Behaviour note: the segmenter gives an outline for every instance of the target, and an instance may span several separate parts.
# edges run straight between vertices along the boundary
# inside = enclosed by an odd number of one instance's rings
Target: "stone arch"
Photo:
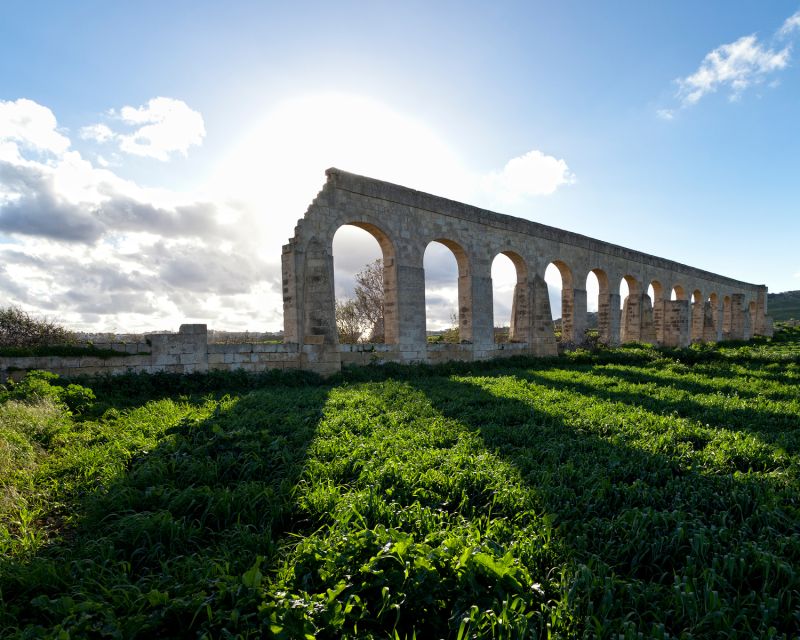
[[[381,258],[383,266],[383,318],[382,329],[383,341],[387,344],[397,344],[399,339],[399,322],[398,307],[396,247],[389,235],[380,227],[373,223],[360,220],[355,220],[338,224],[331,235],[331,257],[335,258],[333,251],[333,242],[336,235],[343,227],[350,226],[358,228],[370,234],[377,242],[381,252]]]
[[[514,268],[516,278],[512,295],[511,310],[507,342],[528,342],[530,338],[531,316],[531,296],[528,284],[528,266],[524,258],[516,251],[508,249],[495,252],[490,261],[490,268],[494,265],[497,258],[502,255],[509,259]],[[497,321],[493,313],[493,326]],[[494,282],[492,291],[494,295]]]
[[[423,252],[423,256],[432,243],[438,243],[448,248],[455,258],[457,269],[457,279],[458,299],[457,304],[458,330],[459,342],[473,342],[473,300],[470,269],[470,259],[462,244],[447,237],[441,237],[435,237],[426,243]],[[428,279],[424,276],[423,288],[427,288]]]

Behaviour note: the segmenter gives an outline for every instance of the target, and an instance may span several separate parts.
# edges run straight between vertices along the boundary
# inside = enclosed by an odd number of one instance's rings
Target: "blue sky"
[[[331,164],[610,241],[781,290],[800,289],[799,223],[800,181],[800,2],[353,3],[183,2],[4,2],[0,31],[0,301],[60,319],[75,328],[113,330],[174,328],[181,321],[201,321],[218,328],[280,328],[279,252]],[[441,298],[440,321],[447,315],[454,288],[449,256],[431,250],[429,300]],[[345,291],[348,274],[373,255],[345,232],[337,241],[339,288]],[[499,269],[495,279],[502,299],[508,291],[507,273]]]

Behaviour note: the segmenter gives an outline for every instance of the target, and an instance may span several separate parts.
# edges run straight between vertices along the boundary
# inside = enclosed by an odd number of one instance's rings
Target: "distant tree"
[[[442,335],[442,341],[449,343],[460,343],[459,319],[458,315],[454,310],[450,315],[451,328],[445,329]]]
[[[357,308],[369,330],[369,342],[376,343],[384,343],[384,294],[383,271],[383,262],[380,258],[365,266],[355,277],[356,282],[355,291],[355,301]]]
[[[365,329],[363,319],[357,308],[356,301],[351,299],[344,300],[336,300],[335,305],[337,331],[340,343],[345,344],[353,344],[359,341]]]
[[[378,259],[363,268],[355,277],[356,285],[354,291],[355,297],[351,299],[336,300],[335,306],[337,331],[340,343],[354,343],[363,339],[364,334],[368,334],[367,341],[374,343],[380,343],[384,341],[384,309],[383,264],[382,259]]]
[[[0,308],[0,346],[7,347],[29,347],[63,345],[75,342],[75,335],[70,331],[46,319],[34,318],[20,308],[12,306],[7,308]]]

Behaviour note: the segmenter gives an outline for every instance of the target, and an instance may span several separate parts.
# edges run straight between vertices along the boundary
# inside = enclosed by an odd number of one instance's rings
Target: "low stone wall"
[[[67,377],[104,374],[116,375],[132,372],[161,373],[184,373],[244,370],[252,373],[276,369],[304,369],[327,375],[340,371],[342,366],[377,364],[389,362],[420,362],[437,363],[453,360],[468,361],[530,353],[529,345],[520,343],[506,343],[481,346],[470,344],[430,343],[425,350],[411,352],[403,350],[398,345],[376,344],[347,344],[339,345],[283,343],[275,344],[256,343],[222,344],[208,343],[207,325],[181,325],[177,333],[146,334],[144,342],[95,343],[94,347],[121,352],[119,357],[100,358],[95,356],[55,357],[0,357],[0,381],[10,377],[19,379],[29,370],[42,369]]]
[[[269,369],[297,369],[300,365],[298,345],[294,344],[279,344],[244,343],[240,344],[207,344],[208,370],[231,371],[239,369],[252,372],[263,371]]]

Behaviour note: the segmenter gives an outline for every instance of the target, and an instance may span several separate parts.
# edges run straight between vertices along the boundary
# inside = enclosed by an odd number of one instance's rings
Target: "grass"
[[[432,367],[370,367],[350,370],[327,382],[308,375],[131,376],[89,380],[96,398],[52,378],[12,390],[0,409],[0,635],[10,637],[160,637],[395,638],[646,637],[707,638],[796,637],[800,631],[800,394],[800,328],[755,343],[660,351],[642,345],[592,353],[582,351],[547,361],[525,359]]]

